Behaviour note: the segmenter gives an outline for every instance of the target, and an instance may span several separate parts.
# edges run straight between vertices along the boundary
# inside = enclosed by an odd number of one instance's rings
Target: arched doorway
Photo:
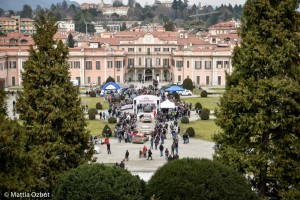
[[[146,69],[145,72],[145,81],[151,81],[153,77],[152,76],[152,70],[150,69]]]
[[[163,79],[166,81],[170,81],[170,74],[169,70],[164,70],[163,73]]]

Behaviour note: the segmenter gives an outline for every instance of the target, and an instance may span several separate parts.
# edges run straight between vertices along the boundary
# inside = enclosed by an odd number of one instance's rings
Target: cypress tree
[[[24,126],[28,140],[27,144],[28,152],[36,157],[39,163],[36,173],[37,173],[36,183],[38,187],[46,191],[51,191],[57,179],[66,171],[90,160],[92,153],[92,148],[89,144],[89,133],[86,129],[86,122],[81,107],[81,101],[77,95],[76,89],[70,81],[69,69],[67,61],[68,55],[68,49],[61,40],[55,41],[53,38],[58,29],[56,22],[50,13],[46,15],[40,15],[36,25],[36,34],[32,35],[36,46],[31,46],[29,50],[29,57],[24,66],[22,77],[24,89],[17,99],[17,110],[24,121]]]
[[[235,168],[246,175],[251,181],[261,196],[288,199],[300,199],[300,193],[300,111],[300,61],[299,14],[296,10],[299,4],[299,0],[278,0],[274,1],[256,0],[249,0],[245,3],[242,19],[242,26],[239,33],[242,39],[240,46],[235,47],[232,60],[234,71],[231,75],[227,75],[226,91],[221,99],[220,108],[217,113],[217,123],[223,130],[213,137],[216,142],[216,152],[214,157],[224,163]]]
[[[69,48],[74,48],[75,40],[73,39],[73,35],[70,33],[68,36],[67,40],[67,44]]]

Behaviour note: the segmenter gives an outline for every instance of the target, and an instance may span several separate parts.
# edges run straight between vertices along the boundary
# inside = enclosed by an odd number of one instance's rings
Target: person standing
[[[168,147],[167,149],[166,147],[165,154],[165,159],[168,159],[169,153]]]
[[[127,149],[125,155],[125,160],[128,161],[129,161],[129,151]]]
[[[119,167],[124,169],[125,167],[125,165],[124,160],[122,160],[119,166]]]
[[[150,157],[152,161],[152,152],[150,148],[148,151],[148,156],[147,160],[149,160]]]
[[[110,143],[108,141],[107,146],[107,150],[108,154],[111,154]]]
[[[163,153],[164,147],[161,143],[159,147],[160,153],[160,157],[163,157]]]

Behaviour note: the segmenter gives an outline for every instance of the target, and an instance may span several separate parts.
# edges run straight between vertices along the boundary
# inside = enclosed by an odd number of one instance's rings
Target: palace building
[[[137,31],[134,29],[127,31],[112,33],[106,33],[88,38],[88,44],[85,36],[76,38],[78,47],[69,49],[69,57],[68,61],[70,68],[70,75],[72,80],[77,79],[80,85],[84,85],[91,82],[95,82],[100,86],[110,76],[120,83],[140,80],[151,81],[154,79],[161,81],[181,82],[188,77],[193,81],[195,85],[225,85],[225,72],[231,73],[233,69],[231,63],[231,55],[233,47],[237,44],[239,40],[236,31],[228,32],[216,35],[212,34],[200,35],[189,34],[185,31],[172,32],[166,31]],[[0,37],[0,78],[4,78],[6,87],[22,85],[21,74],[23,66],[29,55],[27,50],[33,43],[32,38],[21,34],[11,36],[9,32],[6,37]],[[66,41],[68,34],[56,34],[56,38]]]

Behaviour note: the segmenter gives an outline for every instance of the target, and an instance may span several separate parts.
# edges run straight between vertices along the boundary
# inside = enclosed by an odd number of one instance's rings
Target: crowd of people
[[[137,124],[139,114],[133,114],[122,110],[123,105],[133,104],[133,98],[140,95],[155,95],[161,98],[161,101],[168,99],[174,102],[176,106],[175,109],[162,109],[156,113],[156,108],[151,107],[155,122],[154,128],[149,135],[149,149],[145,146],[141,149],[140,149],[138,154],[140,158],[145,158],[148,160],[152,160],[153,151],[159,152],[160,157],[164,157],[168,161],[179,158],[179,147],[180,127],[178,123],[184,115],[185,116],[189,117],[192,108],[192,104],[188,104],[184,102],[175,100],[172,94],[161,93],[158,89],[152,86],[147,87],[143,87],[139,89],[133,88],[122,89],[120,94],[116,95],[113,93],[109,93],[109,99],[105,94],[104,98],[108,99],[109,106],[108,113],[108,117],[112,116],[116,118],[117,122],[113,130],[114,136],[118,141],[120,143],[132,143],[134,136],[138,133]],[[124,158],[118,166],[125,166],[125,162],[129,162],[129,151],[127,150]],[[183,144],[189,144],[189,135],[185,132],[183,135]],[[172,142],[170,148],[165,148],[165,142],[167,135]],[[145,106],[141,104],[138,108],[141,112]],[[109,154],[111,153],[110,146],[109,148]]]

